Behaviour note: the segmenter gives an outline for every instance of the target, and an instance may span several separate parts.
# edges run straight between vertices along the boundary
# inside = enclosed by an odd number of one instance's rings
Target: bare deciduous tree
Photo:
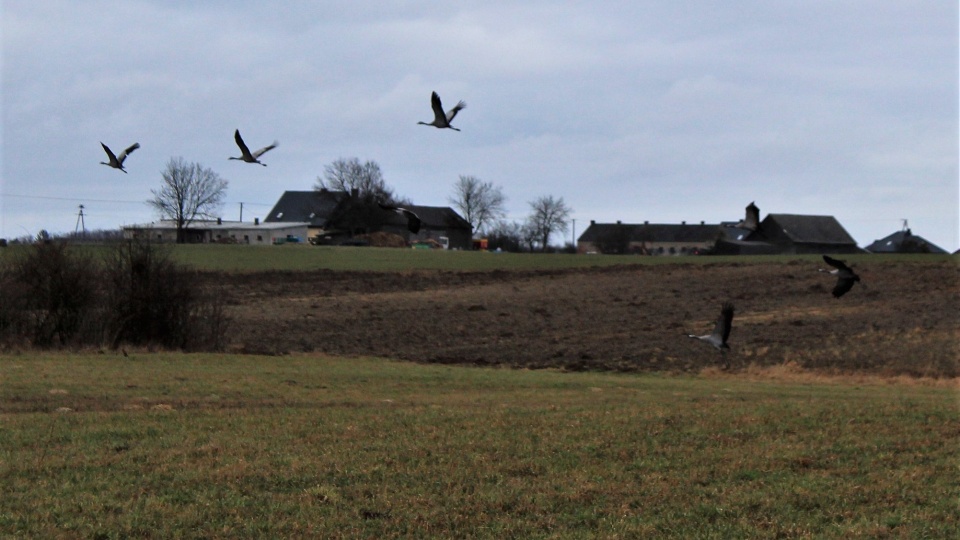
[[[409,202],[396,196],[391,188],[386,185],[379,165],[374,160],[361,164],[358,158],[345,159],[341,158],[326,166],[323,177],[318,177],[314,188],[319,191],[324,190],[344,192],[349,196],[342,198],[327,220],[327,226],[345,230],[355,234],[376,230],[389,219],[390,213],[379,208],[378,203],[394,206],[411,204]]]
[[[563,198],[556,199],[552,195],[542,197],[530,202],[532,212],[528,218],[527,225],[531,227],[541,244],[541,249],[546,251],[550,236],[555,232],[565,232],[573,210],[564,203]]]
[[[209,219],[215,217],[215,213],[221,208],[225,197],[228,182],[211,169],[205,168],[198,163],[186,163],[182,157],[169,159],[166,167],[161,173],[163,184],[159,190],[150,190],[154,197],[146,202],[158,211],[162,217],[175,221],[177,229],[177,242],[182,244],[185,240],[184,229],[196,219]]]
[[[538,229],[529,217],[525,222],[520,225],[519,231],[521,243],[526,246],[527,251],[531,252],[535,251],[536,245],[540,238]],[[541,249],[546,250],[546,245]]]
[[[488,248],[491,250],[498,250],[512,252],[518,252],[522,251],[524,241],[521,232],[523,227],[520,223],[513,221],[500,220],[490,225],[486,232],[486,236],[488,240]]]
[[[386,185],[379,165],[374,161],[367,161],[361,164],[358,158],[345,159],[341,158],[326,166],[322,177],[318,177],[314,189],[321,190],[340,191],[351,193],[356,190],[360,199],[368,203],[379,202],[386,204],[394,204],[404,202],[396,200],[392,189]]]
[[[460,175],[458,182],[454,186],[454,195],[448,199],[461,213],[466,220],[473,228],[474,232],[483,231],[505,215],[504,206],[506,198],[499,187],[490,182],[484,182],[473,176]]]

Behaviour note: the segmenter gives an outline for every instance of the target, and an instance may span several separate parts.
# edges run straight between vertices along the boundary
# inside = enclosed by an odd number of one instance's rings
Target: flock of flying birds
[[[724,353],[729,350],[728,339],[731,331],[735,308],[731,302],[724,302],[721,307],[721,312],[711,333],[706,335],[697,335],[689,334],[688,337],[700,340],[718,349],[723,356],[725,369],[730,367]],[[856,282],[860,282],[860,277],[842,261],[823,254],[823,259],[833,270],[817,269],[821,272],[825,272],[837,276],[837,281],[831,295],[838,299],[850,290]],[[448,111],[444,111],[440,98],[436,92],[432,92],[430,103],[435,116],[432,122],[418,122],[418,124],[461,131],[451,124],[458,112],[466,107],[466,102],[460,101]],[[233,135],[242,155],[228,159],[264,165],[258,158],[279,145],[276,141],[251,153],[237,129]],[[134,143],[116,155],[101,141],[101,145],[108,156],[109,161],[100,163],[125,172],[123,165],[128,155],[140,147],[139,143]],[[421,225],[421,220],[412,210],[379,202],[380,209],[398,213],[407,219],[408,229],[415,234],[419,232]],[[752,203],[747,207],[745,219],[733,227],[755,230],[759,227],[759,209]]]
[[[457,128],[453,127],[451,123],[458,112],[466,107],[466,102],[460,101],[448,111],[444,111],[440,98],[436,92],[432,92],[431,101],[434,118],[432,122],[418,122],[418,125],[424,125],[461,131]],[[241,152],[240,157],[229,157],[230,160],[239,160],[243,162],[267,166],[259,160],[262,155],[278,146],[278,141],[252,152],[248,148],[237,129],[234,134],[234,139]],[[108,161],[99,163],[127,173],[124,164],[127,157],[140,147],[140,143],[135,143],[116,154],[106,145],[102,142],[100,143],[108,157]],[[407,221],[408,229],[415,234],[419,232],[421,225],[421,220],[414,212],[408,209],[380,203],[380,207],[384,210],[395,212],[405,217]]]

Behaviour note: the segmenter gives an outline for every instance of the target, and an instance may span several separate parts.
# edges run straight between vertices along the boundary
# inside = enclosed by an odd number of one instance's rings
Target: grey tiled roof
[[[266,222],[309,222],[311,227],[325,227],[327,220],[331,217],[338,206],[349,196],[346,192],[338,191],[285,191],[264,220]]]
[[[720,224],[628,224],[606,223],[591,223],[577,241],[594,242],[598,239],[613,234],[621,234],[626,231],[630,240],[636,242],[687,243],[700,243],[716,241],[723,233]]]
[[[866,247],[866,250],[875,253],[926,252],[930,253],[945,254],[949,252],[919,236],[913,234],[909,229],[898,231],[883,238],[875,241]]]
[[[349,209],[350,194],[342,191],[312,191],[285,191],[264,220],[264,222],[309,222],[311,227],[326,228],[329,220],[340,216]],[[469,229],[471,225],[450,207],[443,207],[412,205],[404,205],[404,207],[416,213],[425,227],[441,229],[464,228]],[[401,215],[386,216],[386,222],[398,226],[405,226],[406,220]]]
[[[770,231],[774,229],[781,230],[793,243],[822,244],[851,244],[856,245],[855,241],[836,219],[832,216],[803,215],[787,214],[768,214],[761,224],[761,231]]]

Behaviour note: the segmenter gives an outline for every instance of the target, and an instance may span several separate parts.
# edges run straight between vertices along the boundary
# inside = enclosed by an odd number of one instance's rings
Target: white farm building
[[[285,222],[261,223],[258,219],[253,222],[228,221],[217,219],[190,222],[184,229],[185,243],[231,243],[261,245],[266,245],[291,241],[302,242],[306,241],[308,222]],[[127,239],[141,238],[159,242],[176,242],[177,230],[175,220],[161,220],[156,222],[123,226],[123,236]]]

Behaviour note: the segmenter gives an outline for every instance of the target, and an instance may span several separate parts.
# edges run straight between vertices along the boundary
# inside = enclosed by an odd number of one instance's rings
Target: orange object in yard
[[[486,251],[488,248],[488,239],[485,238],[481,239],[474,239],[472,242],[472,246],[474,250]]]

